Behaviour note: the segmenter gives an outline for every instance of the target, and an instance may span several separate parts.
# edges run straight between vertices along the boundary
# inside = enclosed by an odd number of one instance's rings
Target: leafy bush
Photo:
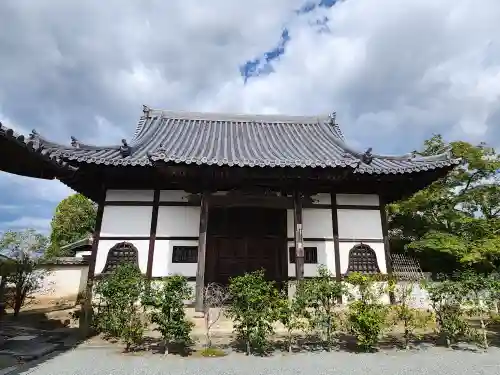
[[[165,278],[161,283],[160,288],[150,289],[144,300],[144,304],[152,308],[151,315],[151,321],[157,325],[156,330],[160,332],[165,343],[165,354],[168,354],[168,348],[170,343],[175,342],[185,345],[191,344],[190,334],[194,324],[186,319],[184,307],[184,301],[191,297],[192,291],[187,282],[186,277],[175,275]]]
[[[275,304],[275,306],[277,313],[277,320],[284,326],[287,331],[287,347],[289,352],[292,352],[293,338],[293,331],[305,328],[306,325],[304,321],[305,313],[305,302],[301,297],[301,292],[297,292],[303,288],[300,287],[301,283],[299,281],[296,285],[296,292],[293,297],[289,297],[288,292],[288,284],[280,294]]]
[[[324,265],[318,268],[318,276],[301,282],[297,287],[296,298],[298,301],[299,305],[306,305],[301,310],[308,322],[309,328],[320,333],[326,345],[327,349],[330,349],[333,339],[333,335],[338,326],[339,317],[338,312],[339,302],[346,291],[343,283],[337,282],[333,276]]]
[[[395,298],[395,305],[392,307],[393,311],[394,324],[402,323],[404,331],[403,336],[405,349],[408,349],[411,340],[415,338],[420,338],[416,331],[424,328],[431,322],[432,315],[425,311],[412,307],[413,300],[412,293],[416,285],[412,282],[405,282],[397,285],[393,290]]]
[[[356,299],[351,296],[351,300],[348,306],[347,319],[348,326],[350,333],[355,336],[359,347],[365,351],[373,350],[378,343],[381,334],[386,324],[389,311],[389,307],[385,304],[381,302],[381,298],[387,291],[387,287],[379,287],[374,283],[375,279],[370,276],[357,273],[353,273],[348,276],[347,282],[355,287],[359,293],[359,299]]]
[[[97,314],[95,318],[95,327],[109,338],[116,338],[122,341],[126,344],[126,351],[130,350],[131,346],[139,344],[142,340],[144,332],[147,326],[146,322],[142,317],[143,309],[138,303],[143,295],[145,286],[145,279],[141,272],[135,265],[129,264],[124,264],[118,266],[111,274],[107,275],[97,283],[96,291],[99,301],[97,308]]]
[[[459,340],[468,338],[471,332],[467,317],[463,308],[463,304],[466,293],[460,283],[450,280],[444,280],[436,282],[428,282],[424,284],[427,290],[433,311],[435,315],[438,331],[441,337],[445,340],[446,346],[450,346],[453,343],[457,343]]]
[[[487,349],[489,345],[487,335],[487,327],[494,322],[495,310],[498,297],[500,283],[495,277],[483,275],[472,271],[466,271],[460,275],[459,281],[464,292],[464,305],[466,314],[470,317],[479,318],[480,328],[477,330],[471,330],[471,338],[475,341],[482,347]]]
[[[228,309],[228,316],[233,319],[237,337],[245,342],[247,356],[253,349],[260,353],[265,351],[267,344],[267,337],[274,332],[272,324],[277,320],[277,312],[275,305],[279,299],[279,292],[272,282],[269,282],[264,279],[264,272],[260,270],[230,279],[229,289],[231,298],[231,303]]]

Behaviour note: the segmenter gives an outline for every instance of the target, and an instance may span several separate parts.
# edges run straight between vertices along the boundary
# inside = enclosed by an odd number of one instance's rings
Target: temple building
[[[291,279],[315,276],[318,264],[323,264],[338,278],[352,271],[391,273],[391,263],[385,209],[386,204],[411,195],[449,172],[458,162],[447,153],[430,157],[420,157],[416,155],[389,156],[374,154],[372,150],[358,151],[348,145],[333,115],[323,116],[244,115],[179,112],[151,109],[145,106],[132,139],[110,146],[87,145],[73,137],[67,146],[50,141],[34,131],[27,138],[4,126],[0,126],[0,170],[35,178],[56,179],[98,203],[97,225],[89,254],[89,280],[111,271],[122,261],[135,262],[146,276],[153,279],[175,274],[185,275],[195,286],[197,307],[201,308],[201,289],[208,282],[228,283],[228,278],[262,268],[267,278],[281,283]]]

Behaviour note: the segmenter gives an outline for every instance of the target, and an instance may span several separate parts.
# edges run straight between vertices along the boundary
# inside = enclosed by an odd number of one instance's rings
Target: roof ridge
[[[140,123],[149,117],[161,116],[165,118],[202,120],[224,121],[247,122],[251,122],[255,121],[283,123],[289,122],[294,123],[316,123],[319,121],[330,121],[330,115],[294,115],[272,114],[265,114],[233,113],[213,112],[191,111],[174,110],[154,109],[147,107],[145,109],[145,114],[141,116]]]

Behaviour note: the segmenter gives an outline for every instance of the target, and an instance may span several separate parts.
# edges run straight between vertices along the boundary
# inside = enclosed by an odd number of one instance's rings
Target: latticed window
[[[197,263],[198,253],[198,246],[173,246],[172,259],[172,263]]]
[[[375,251],[369,246],[364,244],[360,244],[352,248],[349,253],[349,261],[348,265],[347,274],[353,272],[357,272],[367,274],[381,273],[379,268]]]
[[[117,268],[118,265],[127,263],[132,264],[138,266],[138,251],[136,247],[132,244],[127,242],[122,242],[116,244],[109,250],[106,261],[105,268],[104,266],[103,274],[110,273]]]
[[[304,263],[307,264],[318,264],[317,248],[318,247],[304,247]],[[296,258],[296,254],[295,247],[290,247],[289,250],[289,255],[290,263],[295,263]]]

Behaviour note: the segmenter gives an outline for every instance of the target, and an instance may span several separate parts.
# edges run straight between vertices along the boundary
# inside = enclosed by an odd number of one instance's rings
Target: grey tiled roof
[[[41,143],[38,140],[31,136],[27,137],[14,131],[14,130],[5,126],[0,122],[0,139],[5,139],[10,142],[14,143],[20,147],[25,149],[30,152],[36,153],[43,161],[48,163],[56,168],[72,168],[66,161],[61,158],[61,156],[51,152],[43,147]]]
[[[159,110],[151,110],[146,107],[131,141],[124,144],[127,152],[123,153],[124,145],[102,146],[90,146],[75,141],[73,146],[65,146],[48,141],[35,134],[33,138],[36,147],[43,149],[50,157],[74,163],[89,163],[119,166],[148,166],[158,162],[184,163],[200,165],[282,167],[337,167],[350,168],[357,173],[380,174],[391,173],[395,174],[443,168],[459,163],[448,155],[441,155],[430,158],[415,158],[410,155],[398,157],[372,155],[371,163],[367,164],[362,161],[364,153],[351,149],[345,142],[342,133],[330,116],[237,115],[165,111]]]

